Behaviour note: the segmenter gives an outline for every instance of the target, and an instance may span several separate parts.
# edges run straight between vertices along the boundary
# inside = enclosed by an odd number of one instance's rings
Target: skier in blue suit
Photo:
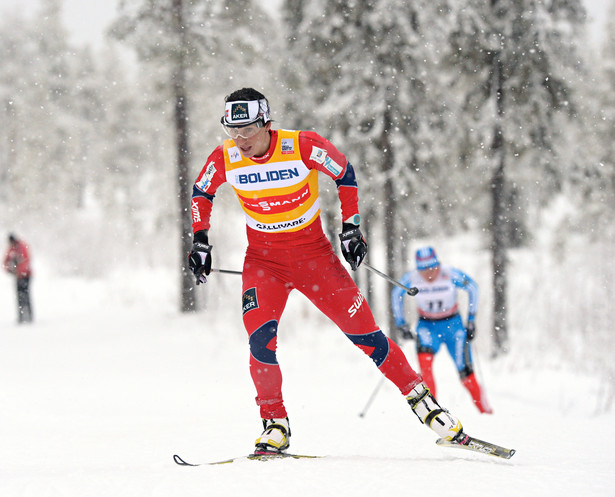
[[[475,335],[475,318],[478,306],[479,290],[478,286],[472,278],[459,269],[441,264],[433,247],[427,246],[416,251],[416,269],[405,273],[400,281],[405,287],[417,287],[419,291],[415,298],[419,318],[416,328],[416,337],[406,321],[404,310],[404,297],[407,292],[396,286],[392,292],[392,308],[396,325],[399,329],[403,338],[416,340],[417,353],[421,373],[432,394],[436,397],[436,387],[432,370],[432,362],[441,345],[445,344],[457,368],[462,383],[471,395],[474,403],[481,413],[491,414],[493,412],[474,374],[471,345]],[[457,289],[465,290],[468,294],[469,301],[465,327],[460,316],[457,299]]]

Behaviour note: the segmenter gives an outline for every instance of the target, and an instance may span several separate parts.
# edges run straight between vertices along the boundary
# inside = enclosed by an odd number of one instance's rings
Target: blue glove
[[[350,265],[352,270],[355,271],[360,265],[367,253],[367,243],[360,230],[359,226],[347,223],[343,223],[342,233],[339,235],[341,243],[341,249],[343,257]]]
[[[208,244],[208,230],[201,230],[194,234],[192,250],[188,255],[188,262],[189,266],[196,278],[196,284],[198,285],[206,282],[206,275],[209,275],[211,271],[212,261],[211,250],[212,252],[212,246]]]
[[[467,339],[468,341],[472,341],[475,337],[476,328],[475,324],[474,317],[475,316],[472,315],[468,316],[468,320],[466,325]]]

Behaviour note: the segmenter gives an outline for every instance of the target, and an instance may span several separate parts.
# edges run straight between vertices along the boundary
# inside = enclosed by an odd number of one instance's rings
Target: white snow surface
[[[514,344],[511,354],[495,359],[476,353],[481,378],[496,414],[480,415],[472,406],[444,349],[436,358],[439,401],[460,418],[468,434],[518,450],[510,461],[435,445],[436,435],[421,425],[394,386],[385,382],[364,417],[358,417],[381,378],[374,364],[313,308],[301,305],[301,297],[292,297],[281,323],[278,356],[284,372],[285,399],[293,429],[291,452],[327,456],[309,460],[244,461],[222,466],[179,467],[171,461],[175,453],[192,462],[216,461],[249,453],[262,427],[248,370],[248,348],[239,313],[240,281],[231,279],[228,285],[236,287],[236,301],[217,303],[216,308],[186,315],[177,312],[176,274],[162,270],[111,275],[103,280],[52,277],[51,272],[39,272],[32,283],[36,322],[31,325],[15,325],[13,280],[3,274],[0,278],[0,399],[0,496],[136,497],[143,496],[388,496],[411,495],[585,497],[615,495],[615,477],[611,449],[615,435],[614,413],[596,414],[594,401],[599,381],[571,372],[564,363],[558,369],[528,359],[522,344]],[[418,367],[412,342],[402,345],[414,367]]]

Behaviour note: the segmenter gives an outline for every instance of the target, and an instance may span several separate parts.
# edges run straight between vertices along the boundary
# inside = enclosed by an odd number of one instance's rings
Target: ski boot
[[[264,430],[262,434],[255,440],[255,454],[279,453],[284,451],[289,448],[291,434],[288,417],[284,418],[262,419]]]
[[[442,408],[431,394],[429,390],[424,383],[419,383],[410,393],[406,398],[410,406],[421,422],[433,430],[442,440],[456,442],[464,436],[462,425],[457,418],[451,415],[447,410]]]

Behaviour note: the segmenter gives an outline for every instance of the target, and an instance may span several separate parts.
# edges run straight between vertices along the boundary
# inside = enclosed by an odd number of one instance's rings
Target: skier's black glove
[[[189,266],[196,278],[196,284],[198,285],[206,282],[206,275],[209,275],[211,271],[212,261],[211,250],[212,252],[212,246],[208,244],[208,230],[200,230],[194,234],[192,250],[188,255],[188,262]]]
[[[468,320],[466,325],[467,339],[468,341],[472,341],[475,337],[476,328],[474,320]]]
[[[415,334],[411,328],[408,324],[405,324],[398,327],[398,329],[400,334],[403,339],[412,340],[416,338]]]
[[[350,265],[352,270],[355,271],[360,265],[367,253],[367,243],[360,230],[359,226],[347,223],[343,223],[342,233],[339,235],[341,243],[341,249],[343,257]]]

